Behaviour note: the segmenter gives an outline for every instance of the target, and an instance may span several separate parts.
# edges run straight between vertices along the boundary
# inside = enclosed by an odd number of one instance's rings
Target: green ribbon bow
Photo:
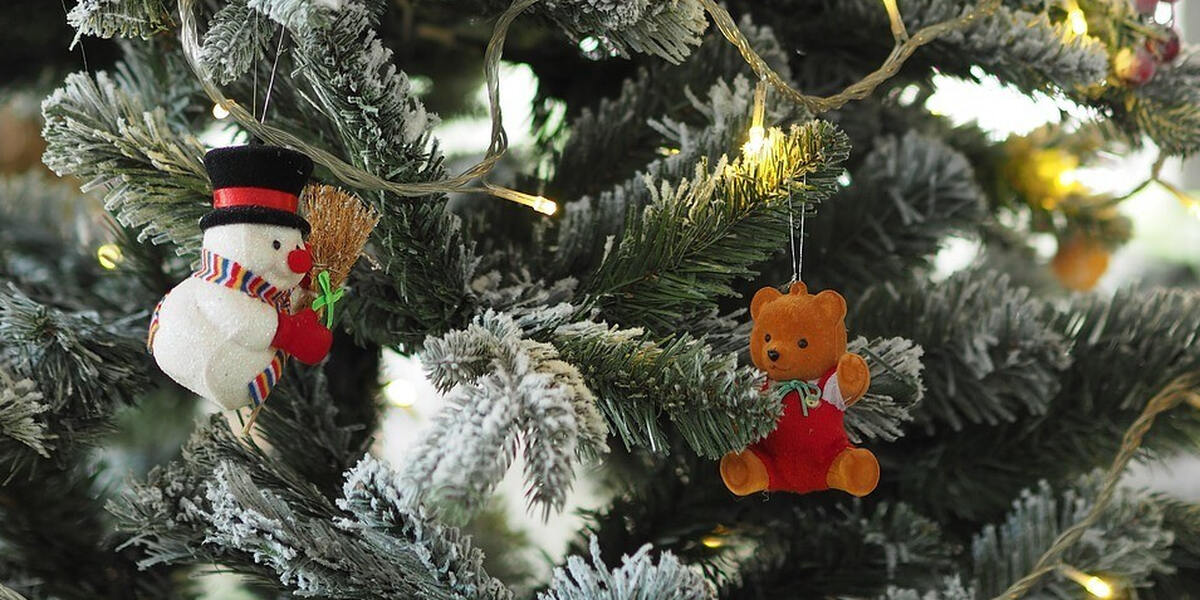
[[[343,296],[345,292],[342,288],[336,290],[332,289],[329,271],[322,270],[318,275],[317,280],[320,289],[320,293],[312,303],[313,310],[319,310],[325,307],[325,320],[326,328],[332,328],[334,320],[334,306]]]
[[[820,388],[815,384],[802,380],[788,380],[776,382],[776,388],[780,393],[781,402],[791,391],[795,391],[799,394],[801,408],[805,417],[809,416],[809,409],[818,407],[820,402],[821,392]]]

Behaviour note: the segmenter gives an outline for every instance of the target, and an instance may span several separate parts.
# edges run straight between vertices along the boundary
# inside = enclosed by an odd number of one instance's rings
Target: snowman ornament
[[[152,317],[147,345],[162,371],[189,390],[230,410],[248,406],[259,408],[281,377],[284,365],[290,356],[308,365],[320,362],[329,352],[333,336],[311,308],[289,314],[291,292],[305,280],[313,261],[304,239],[311,227],[298,213],[299,195],[314,168],[308,156],[280,147],[257,145],[220,148],[208,152],[203,161],[213,187],[213,209],[200,220],[203,237],[200,268],[161,299]]]

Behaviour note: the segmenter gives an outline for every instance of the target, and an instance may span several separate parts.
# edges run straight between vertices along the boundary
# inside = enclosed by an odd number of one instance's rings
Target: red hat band
[[[213,190],[213,209],[247,206],[254,206],[295,213],[298,209],[298,197],[288,192],[258,187],[228,187]]]

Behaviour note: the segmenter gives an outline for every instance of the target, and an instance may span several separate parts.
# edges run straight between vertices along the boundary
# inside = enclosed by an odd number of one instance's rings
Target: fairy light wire
[[[766,62],[753,48],[728,11],[718,4],[716,0],[699,0],[716,26],[729,42],[737,47],[743,58],[760,78],[765,79],[786,98],[816,114],[839,108],[848,102],[864,98],[869,95],[881,84],[895,75],[911,55],[921,46],[933,41],[942,35],[963,29],[980,18],[991,14],[1001,5],[1001,0],[982,0],[974,7],[956,18],[926,26],[902,41],[897,34],[897,42],[889,56],[879,68],[835,95],[824,97],[807,95],[793,88],[769,66]]]
[[[532,206],[545,205],[550,200],[481,181],[484,187],[471,187],[471,181],[485,178],[508,148],[508,138],[503,126],[499,95],[499,67],[503,45],[512,21],[539,0],[515,0],[497,21],[485,52],[484,69],[492,128],[488,149],[480,162],[456,176],[437,181],[405,183],[388,180],[346,162],[337,156],[290,133],[265,123],[260,121],[234,101],[225,96],[208,76],[199,60],[201,51],[195,14],[196,0],[178,0],[181,31],[181,44],[187,61],[207,95],[218,105],[222,106],[239,124],[261,139],[279,145],[291,147],[305,153],[345,184],[362,189],[387,191],[405,197],[417,197],[440,193],[483,192]],[[785,97],[816,114],[835,109],[850,101],[863,98],[896,73],[917,48],[946,33],[964,28],[981,16],[992,13],[1002,0],[984,0],[960,17],[928,26],[908,37],[897,34],[895,48],[881,67],[839,93],[825,98],[805,95],[791,87],[755,52],[728,12],[713,0],[700,0],[722,34],[733,44],[760,78],[780,91]],[[894,30],[899,14],[888,9]]]
[[[1146,406],[1124,435],[1121,447],[1105,475],[1102,488],[1089,512],[1081,519],[1058,536],[1050,547],[1041,556],[1030,572],[991,600],[1017,600],[1033,589],[1045,575],[1062,570],[1061,556],[1070,548],[1079,541],[1100,518],[1112,501],[1126,467],[1136,454],[1157,416],[1183,403],[1193,404],[1200,401],[1200,371],[1192,371],[1176,377],[1147,402]]]
[[[197,0],[178,0],[181,45],[186,59],[202,88],[213,102],[225,108],[240,125],[262,140],[301,151],[326,168],[337,179],[349,186],[361,189],[385,191],[409,198],[442,193],[486,193],[514,200],[531,206],[553,202],[547,199],[485,182],[482,187],[471,186],[471,182],[487,175],[507,150],[508,142],[502,119],[499,96],[499,66],[503,47],[510,25],[519,15],[540,0],[516,0],[498,19],[486,49],[484,70],[488,93],[489,113],[492,122],[491,137],[487,151],[479,163],[455,176],[437,181],[404,183],[389,180],[350,164],[325,149],[312,145],[292,133],[258,120],[237,102],[227,97],[210,78],[199,59],[201,52],[196,15]]]

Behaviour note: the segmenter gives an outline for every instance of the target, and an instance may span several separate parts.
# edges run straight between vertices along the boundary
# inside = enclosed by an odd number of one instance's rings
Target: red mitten
[[[277,330],[271,345],[284,351],[303,363],[312,365],[321,361],[329,353],[332,342],[332,333],[320,323],[318,315],[311,309],[305,309],[293,316],[279,311]]]

